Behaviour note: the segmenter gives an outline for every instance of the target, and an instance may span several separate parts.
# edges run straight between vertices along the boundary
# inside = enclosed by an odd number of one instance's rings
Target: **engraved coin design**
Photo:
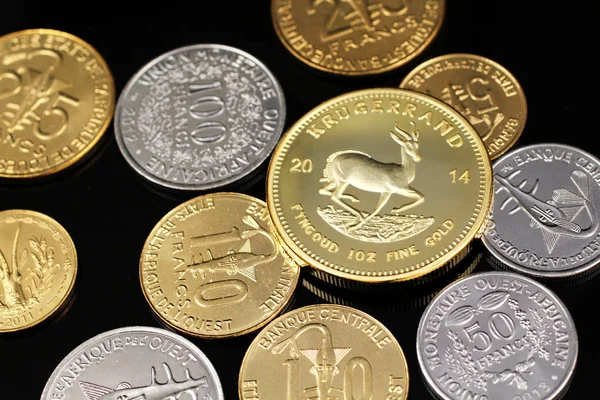
[[[406,64],[423,52],[437,34],[441,26],[445,9],[445,0],[272,0],[272,17],[276,32],[283,44],[295,57],[311,67],[328,72],[345,75],[364,75],[382,73]]]
[[[115,133],[118,145],[127,162],[139,173],[152,182],[171,188],[186,190],[201,190],[224,186],[247,177],[265,161],[281,136],[285,119],[285,103],[283,93],[276,79],[261,62],[249,54],[235,48],[213,44],[202,44],[175,49],[151,61],[133,76],[120,95],[115,116]]]
[[[18,331],[35,325],[45,320],[57,311],[68,300],[74,285],[77,271],[77,257],[74,245],[68,233],[59,223],[44,214],[27,210],[7,210],[0,212],[0,332]]]
[[[242,363],[239,380],[239,395],[241,400],[260,399],[270,400],[275,399],[384,399],[405,400],[408,395],[409,382],[408,369],[402,349],[390,331],[378,321],[369,315],[353,308],[329,304],[319,304],[294,310],[279,317],[262,330],[249,347]]]
[[[105,62],[95,49],[79,38],[67,33],[48,29],[35,29],[12,33],[0,38],[0,177],[11,178],[37,177],[60,171],[76,162],[91,150],[104,134],[113,116],[115,97],[113,78]]]
[[[600,171],[600,160],[579,149],[560,144],[537,144],[515,150],[505,155],[494,163],[495,196],[490,224],[483,237],[484,244],[497,261],[517,271],[539,277],[569,277],[589,272],[600,262],[600,184],[598,178]]]
[[[56,368],[49,379],[41,396],[41,400],[59,399],[78,400],[165,400],[169,399],[212,400],[223,400],[224,398],[219,378],[211,363],[206,357],[193,343],[178,335],[162,329],[135,326],[117,329],[100,334],[88,340],[72,351]]]
[[[410,72],[399,87],[418,91],[435,97],[442,100],[463,114],[479,133],[487,148],[491,159],[497,158],[514,145],[523,131],[527,116],[527,105],[523,90],[514,76],[498,63],[483,57],[469,54],[449,54],[426,61]]]
[[[504,272],[487,272],[472,275],[457,281],[440,293],[429,305],[421,318],[417,339],[417,354],[421,370],[434,393],[444,400],[475,399],[497,400],[534,398],[544,400],[557,399],[565,392],[575,367],[578,351],[577,333],[571,316],[559,298],[543,285],[521,275]]]
[[[268,207],[278,232],[294,253],[319,271],[339,277],[362,282],[402,281],[420,277],[446,264],[450,265],[465,254],[473,237],[478,235],[490,206],[492,181],[488,156],[481,140],[472,126],[456,111],[442,102],[425,95],[400,89],[370,89],[346,94],[328,101],[311,111],[293,126],[279,143],[271,161],[268,176]]]
[[[180,205],[168,213],[154,228],[145,243],[140,262],[140,279],[144,294],[152,309],[163,322],[181,332],[205,338],[221,338],[241,335],[258,329],[277,316],[289,302],[298,282],[300,271],[298,266],[288,255],[273,233],[272,223],[266,205],[263,201],[237,193],[217,193],[198,197]]]

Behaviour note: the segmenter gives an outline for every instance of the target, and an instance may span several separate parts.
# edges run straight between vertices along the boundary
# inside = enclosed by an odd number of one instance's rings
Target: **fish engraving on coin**
[[[483,237],[484,244],[497,261],[520,272],[539,277],[568,277],[590,272],[600,262],[600,184],[597,179],[600,172],[600,160],[579,149],[560,144],[538,144],[514,150],[494,162],[495,195],[491,223]]]
[[[419,325],[417,341],[417,353],[420,367],[428,385],[436,395],[445,400],[473,399],[494,400],[536,398],[542,400],[559,399],[567,389],[575,367],[578,351],[578,339],[573,320],[562,302],[546,287],[535,281],[517,274],[504,272],[487,272],[475,274],[457,281],[438,294],[425,311]]]
[[[390,331],[378,321],[364,312],[348,307],[329,304],[318,304],[297,309],[281,316],[268,325],[251,344],[243,360],[239,378],[239,395],[241,400],[262,399],[384,399],[405,400],[408,395],[409,379],[406,361],[402,349]]]
[[[139,173],[152,182],[171,188],[186,190],[202,190],[225,186],[250,176],[269,156],[282,132],[285,119],[285,100],[279,84],[267,67],[254,57],[238,49],[216,44],[200,44],[175,49],[151,61],[133,76],[124,89],[119,99],[115,116],[115,133],[118,145],[127,162]]]
[[[127,327],[106,332],[90,339],[71,352],[55,370],[45,386],[41,400],[59,399],[80,400],[118,400],[133,399],[155,400],[178,399],[203,400],[224,400],[223,393],[219,379],[211,363],[195,345],[180,336],[165,330],[147,327]]]
[[[441,26],[445,10],[445,0],[303,0],[272,0],[272,16],[277,34],[284,45],[297,59],[314,68],[327,72],[345,75],[364,75],[382,73],[406,64],[424,51],[437,34]]]
[[[42,322],[61,308],[68,300],[73,288],[77,272],[77,257],[74,245],[66,230],[57,222],[44,214],[27,210],[7,210],[0,212],[0,332],[5,332],[21,330]]]
[[[480,135],[485,144],[491,159],[497,158],[515,144],[523,131],[527,115],[527,104],[523,90],[516,78],[506,69],[494,61],[480,56],[468,54],[450,54],[437,57],[422,63],[407,75],[400,85],[401,88],[415,90],[435,97],[449,104],[466,117]]]
[[[195,198],[178,206],[158,222],[146,241],[140,260],[140,282],[145,296],[152,310],[166,324],[181,332],[205,338],[221,338],[241,335],[258,329],[277,316],[287,305],[291,299],[300,276],[300,268],[287,253],[273,233],[272,223],[266,205],[263,201],[238,193],[216,193]]]
[[[71,34],[49,29],[33,29],[11,33],[0,38],[0,178],[26,178],[43,176],[60,171],[73,164],[90,152],[99,141],[109,125],[113,115],[115,99],[115,91],[112,75],[101,55],[89,44]]]
[[[421,277],[452,263],[464,256],[473,238],[479,235],[491,203],[492,187],[491,169],[487,153],[477,132],[459,113],[443,102],[417,92],[399,89],[368,89],[345,94],[325,102],[308,113],[289,130],[277,146],[269,168],[267,191],[269,211],[279,234],[297,256],[320,272],[341,278],[365,283],[405,281]]]

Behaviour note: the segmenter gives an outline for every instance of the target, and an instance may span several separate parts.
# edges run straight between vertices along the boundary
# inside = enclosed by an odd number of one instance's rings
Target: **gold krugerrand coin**
[[[36,29],[12,33],[0,38],[0,177],[17,178],[44,176],[64,169],[79,160],[95,146],[107,128],[113,115],[115,99],[115,90],[112,76],[105,62],[95,49],[79,38],[67,33],[46,29]]]
[[[483,140],[491,159],[497,158],[514,145],[523,131],[527,116],[527,104],[523,90],[514,76],[498,63],[480,56],[467,54],[449,54],[426,61],[409,73],[399,87],[418,91],[440,99],[462,113],[475,128]]]
[[[77,257],[75,247],[69,235],[63,227],[53,219],[41,213],[25,210],[8,210],[0,212],[0,332],[6,332],[22,330],[42,322],[58,310],[69,297],[73,288],[77,271]]]
[[[157,223],[145,243],[140,262],[140,280],[145,297],[155,314],[167,325],[181,332],[204,338],[220,338],[238,336],[258,329],[274,318],[287,306],[298,283],[300,269],[284,249],[274,234],[266,204],[262,201],[239,193],[216,193],[195,198],[176,207]]]
[[[409,383],[408,368],[402,349],[390,331],[381,323],[366,313],[350,307],[330,304],[318,304],[296,309],[279,317],[262,330],[250,346],[243,360],[239,378],[239,396],[241,400],[309,399],[376,399],[405,400],[408,395]]]
[[[406,64],[423,52],[439,31],[445,10],[445,0],[401,0],[397,1],[379,0],[272,0],[272,15],[276,33],[287,49],[298,59],[312,67],[323,71],[345,75],[367,75],[385,72]]]
[[[369,89],[346,94],[328,101],[308,113],[289,130],[278,144],[269,166],[267,191],[269,210],[277,231],[292,251],[314,268],[337,277],[363,282],[405,281],[423,276],[460,257],[474,237],[478,236],[490,206],[492,191],[492,176],[488,155],[476,131],[459,113],[443,102],[417,92],[398,89]]]

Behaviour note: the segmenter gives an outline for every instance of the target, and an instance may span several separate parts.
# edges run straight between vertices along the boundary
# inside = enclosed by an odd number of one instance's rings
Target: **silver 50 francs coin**
[[[425,310],[419,325],[417,337],[417,354],[420,368],[431,391],[443,400],[463,400],[467,399],[488,400],[557,400],[565,393],[575,368],[578,351],[578,340],[574,323],[567,309],[556,295],[540,283],[521,275],[505,272],[487,272],[474,274],[456,281],[437,295]]]
[[[184,190],[203,190],[226,186],[251,175],[270,155],[281,135],[285,119],[285,100],[280,85],[266,66],[249,54],[236,48],[214,44],[199,44],[173,50],[151,61],[133,76],[120,95],[115,112],[115,134],[118,145],[127,162],[146,179],[166,187]]]

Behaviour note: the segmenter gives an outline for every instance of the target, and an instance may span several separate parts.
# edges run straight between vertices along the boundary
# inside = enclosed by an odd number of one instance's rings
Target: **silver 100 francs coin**
[[[576,331],[572,318],[562,302],[546,287],[535,281],[517,274],[505,272],[487,272],[474,274],[455,282],[437,295],[424,312],[419,325],[417,340],[417,352],[420,368],[430,388],[436,395],[445,400],[475,399],[480,400],[555,400],[564,394],[574,371],[578,352],[578,343]]]
[[[248,176],[267,159],[281,136],[285,119],[285,101],[280,85],[265,65],[249,54],[236,48],[213,44],[199,44],[173,50],[151,61],[133,76],[120,95],[116,108],[114,125],[117,143],[126,160],[139,173],[150,181],[170,188],[186,190],[202,190],[225,186]]]
[[[579,149],[559,144],[537,144],[512,151],[499,159],[493,165],[495,192],[490,224],[482,238],[486,247],[498,262],[520,272],[537,277],[570,277],[590,272],[600,261],[600,161],[591,155]]]
[[[180,336],[166,330],[147,327],[127,327],[106,332],[92,338],[82,344],[69,354],[54,371],[44,389],[41,400],[143,400],[223,400],[224,396],[219,379],[211,363],[195,345]]]

